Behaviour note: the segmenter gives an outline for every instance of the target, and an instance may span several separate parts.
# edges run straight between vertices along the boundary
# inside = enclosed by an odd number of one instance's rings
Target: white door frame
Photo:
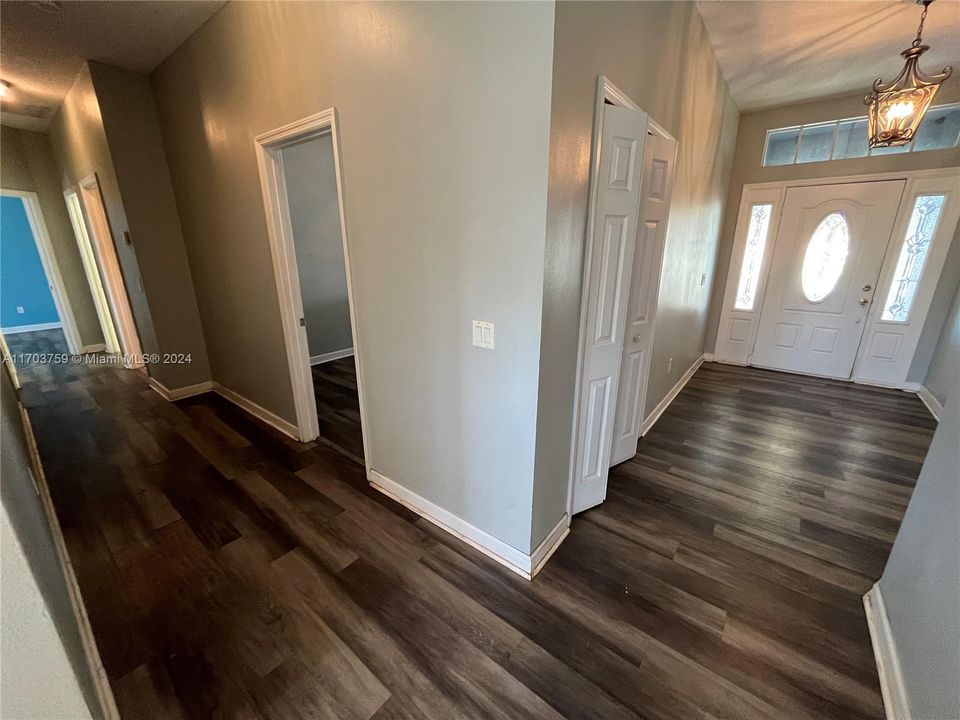
[[[91,295],[100,324],[104,341],[103,345],[93,345],[84,347],[83,352],[92,352],[103,350],[109,353],[121,353],[121,348],[114,324],[102,278],[97,264],[95,252],[86,227],[81,200],[76,190],[71,189],[64,192],[64,197],[68,213],[77,243]]]
[[[80,353],[83,349],[72,308],[69,301],[40,205],[39,197],[36,192],[2,188],[0,195],[20,198],[23,202],[28,221],[42,265],[64,333],[70,354]]]
[[[342,163],[336,107],[321,112],[256,136],[255,145],[286,351],[295,403],[299,438],[305,442],[318,438],[319,426],[305,325],[296,254],[283,167],[282,149],[312,138],[330,135],[332,140],[339,214],[355,362],[365,465],[369,474],[370,456],[367,436],[368,428],[362,367],[362,354],[355,309],[354,287],[347,234],[342,176]]]
[[[960,168],[893,172],[748,184],[743,187],[718,326],[716,347],[712,359],[727,364],[750,365],[754,349],[760,314],[765,297],[771,261],[780,227],[781,211],[787,188],[891,180],[907,180],[873,296],[880,301],[872,304],[862,335],[851,378],[852,382],[913,390],[917,389],[906,378],[943,266],[960,210]],[[950,227],[947,241],[936,246],[924,270],[925,286],[915,299],[909,322],[895,324],[905,332],[902,339],[909,350],[909,359],[897,373],[896,379],[879,381],[863,374],[864,358],[869,339],[877,328],[895,325],[880,319],[883,304],[893,275],[916,195],[928,192],[930,181],[940,181],[955,191],[946,190],[953,202],[945,210],[938,233],[945,227]],[[770,203],[773,207],[753,308],[749,311],[735,310],[734,304],[749,220],[747,211],[753,204]],[[734,322],[742,324],[744,341],[732,343],[726,339]]]
[[[130,369],[145,367],[143,350],[128,294],[108,215],[96,172],[78,182],[80,199],[88,234],[93,240],[93,246],[121,348],[123,356],[123,366]]]
[[[573,417],[568,465],[569,469],[568,478],[567,511],[569,516],[573,516],[573,500],[578,458],[578,438],[581,408],[580,401],[587,341],[585,330],[587,318],[589,293],[582,286],[590,276],[589,238],[594,226],[596,213],[603,110],[607,102],[616,106],[636,110],[643,109],[604,75],[598,75],[591,146],[591,162],[588,184],[588,205],[587,220],[584,232],[583,266],[581,276],[581,301],[578,336],[578,350],[575,380]],[[654,133],[666,138],[673,139],[667,131],[652,119],[648,117],[648,133]],[[656,329],[656,307],[653,311],[651,345],[654,341]],[[648,364],[647,379],[650,369]]]

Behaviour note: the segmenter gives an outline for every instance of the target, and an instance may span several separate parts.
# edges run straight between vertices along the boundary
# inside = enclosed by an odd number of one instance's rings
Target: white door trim
[[[141,341],[131,306],[120,260],[97,175],[93,173],[79,182],[81,204],[88,232],[94,241],[93,245],[105,290],[112,311],[112,315],[124,358],[123,366],[129,368],[141,368],[145,366]],[[87,200],[95,204],[92,209]]]
[[[347,284],[348,301],[357,373],[357,382],[365,463],[369,475],[371,461],[367,437],[368,427],[363,377],[362,355],[355,308],[354,283],[351,266],[346,222],[342,175],[342,161],[336,107],[318,113],[256,136],[254,141],[257,158],[284,338],[295,402],[298,434],[302,441],[311,441],[320,435],[306,332],[299,322],[304,316],[293,234],[282,161],[282,149],[292,144],[329,134],[332,140],[340,225]]]
[[[23,202],[25,211],[44,271],[64,333],[69,351],[73,355],[82,351],[82,343],[77,329],[76,322],[65,288],[40,205],[39,197],[36,192],[2,188],[0,194],[7,196],[20,198]],[[7,332],[16,332],[16,328],[8,328]]]
[[[745,184],[742,190],[734,239],[726,280],[720,319],[718,323],[716,346],[713,358],[716,362],[745,365],[750,365],[756,341],[758,324],[770,271],[770,264],[779,230],[782,205],[788,188],[853,183],[863,183],[890,180],[905,180],[906,184],[888,245],[875,296],[880,301],[874,303],[864,329],[863,338],[867,338],[874,328],[876,315],[883,302],[899,252],[900,243],[912,210],[912,202],[917,186],[924,185],[924,181],[951,181],[960,177],[960,170],[953,168],[894,172]],[[771,202],[773,207],[753,310],[745,311],[733,309],[749,219],[745,211],[754,204]],[[866,342],[861,342],[855,362],[851,380],[858,383],[905,388],[909,362],[903,372],[903,378],[895,382],[878,382],[862,376],[860,370]],[[732,322],[749,323],[749,330],[743,342],[735,345],[725,340]],[[930,302],[916,302],[911,323],[922,327]],[[911,339],[913,347],[910,353],[912,359],[919,336],[919,330]],[[938,278],[943,267],[933,269]],[[949,246],[949,238],[942,252],[944,256]]]
[[[64,198],[68,214],[74,233],[88,285],[101,328],[104,341],[102,347],[109,353],[115,354],[121,352],[121,348],[112,317],[103,280],[97,265],[96,255],[84,221],[81,199],[76,190],[70,189],[64,192]],[[91,352],[100,345],[92,345],[82,349],[83,352]]]

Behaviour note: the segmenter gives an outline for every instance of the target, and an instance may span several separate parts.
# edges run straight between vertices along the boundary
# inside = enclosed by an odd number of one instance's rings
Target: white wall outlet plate
[[[477,347],[494,350],[494,323],[485,321],[473,320],[472,324],[473,334],[473,345]]]

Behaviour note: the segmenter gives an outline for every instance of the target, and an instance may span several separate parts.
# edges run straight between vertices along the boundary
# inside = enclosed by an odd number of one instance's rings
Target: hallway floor
[[[100,651],[124,718],[545,718],[883,718],[883,710],[861,597],[880,574],[936,424],[918,399],[908,394],[752,369],[707,365],[698,372],[645,439],[636,458],[613,469],[607,502],[575,518],[570,535],[534,582],[525,581],[368,487],[361,465],[325,444],[297,445],[211,393],[174,404],[163,401],[139,374],[109,366],[26,367],[23,394]]]

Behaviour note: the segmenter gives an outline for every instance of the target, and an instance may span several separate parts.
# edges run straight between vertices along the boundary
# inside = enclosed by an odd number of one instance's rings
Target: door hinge
[[[299,317],[299,324],[301,327],[305,327],[305,318],[301,317],[300,319]]]

